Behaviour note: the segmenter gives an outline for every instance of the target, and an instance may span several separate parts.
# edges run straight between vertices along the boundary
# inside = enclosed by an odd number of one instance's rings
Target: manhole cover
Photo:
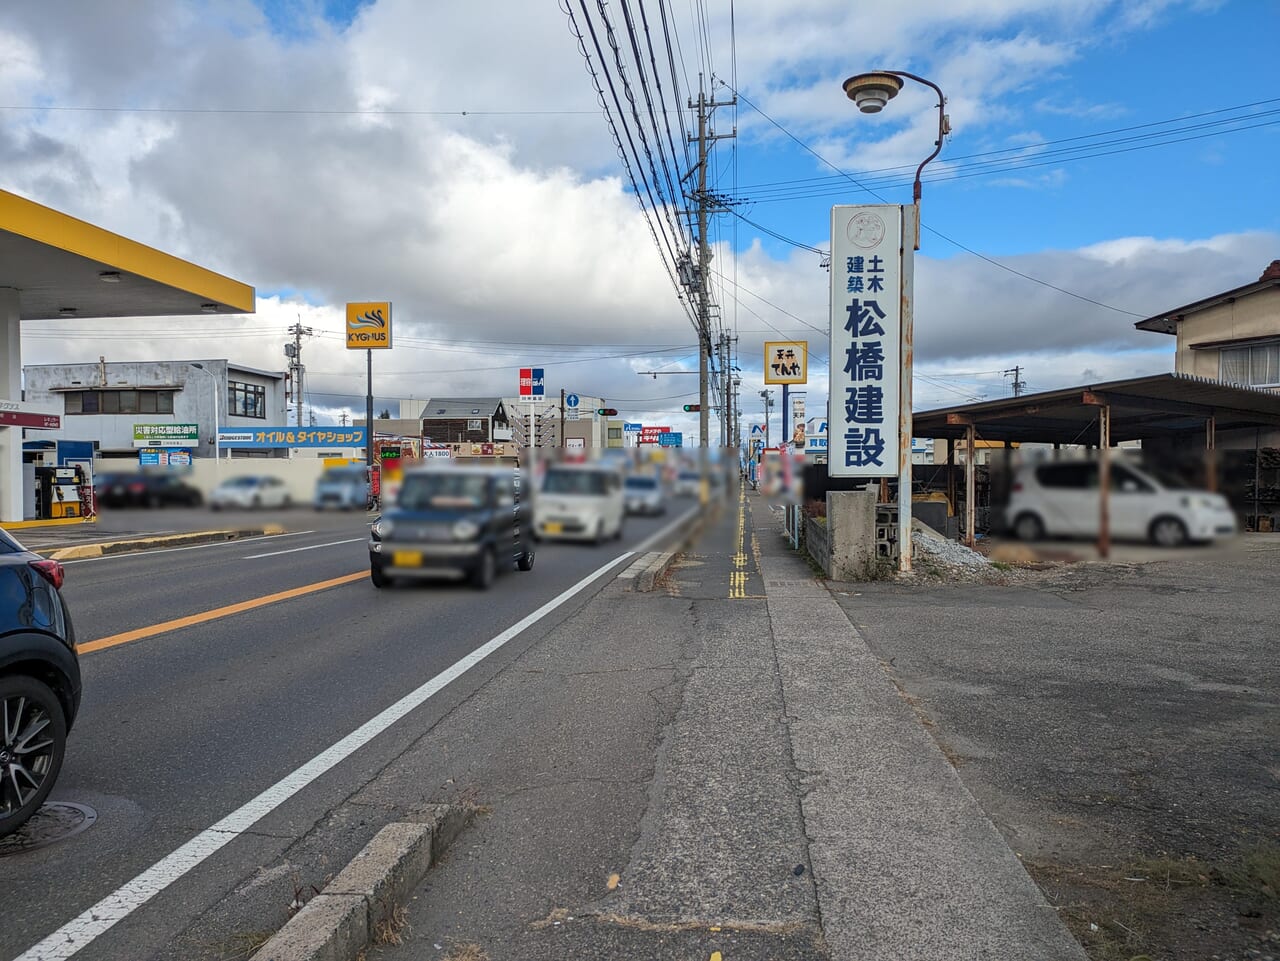
[[[68,802],[50,802],[45,804],[16,832],[0,840],[0,857],[33,850],[46,846],[84,831],[96,821],[97,813],[89,806]]]

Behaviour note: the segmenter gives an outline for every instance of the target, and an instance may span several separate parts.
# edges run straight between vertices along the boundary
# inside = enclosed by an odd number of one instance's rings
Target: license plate
[[[415,551],[394,551],[392,557],[392,562],[394,566],[403,567],[414,567],[421,566],[422,562],[422,556],[421,552]]]
[[[558,522],[549,522],[544,525],[544,529],[547,534],[559,534],[563,532],[563,525]]]

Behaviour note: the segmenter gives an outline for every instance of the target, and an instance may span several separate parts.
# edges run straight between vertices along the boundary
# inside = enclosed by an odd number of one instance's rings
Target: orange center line
[[[353,582],[369,576],[367,571],[361,571],[244,601],[176,619],[86,642],[77,645],[77,652],[82,655],[121,645],[176,630],[223,618],[254,609]]]

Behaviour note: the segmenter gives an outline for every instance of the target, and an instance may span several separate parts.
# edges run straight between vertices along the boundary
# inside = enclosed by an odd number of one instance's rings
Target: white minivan
[[[598,544],[609,538],[622,538],[625,513],[625,501],[622,472],[609,466],[582,464],[561,464],[548,467],[534,502],[534,518],[535,530],[539,538],[585,540]]]
[[[1111,463],[1108,503],[1111,535],[1117,539],[1148,540],[1160,546],[1175,546],[1190,542],[1204,542],[1236,533],[1236,517],[1223,495],[1179,486],[1179,482],[1123,462]],[[1022,540],[1037,540],[1047,537],[1097,538],[1100,522],[1099,474],[1097,461],[1071,460],[1023,466],[1016,474],[1006,514],[1015,535]]]

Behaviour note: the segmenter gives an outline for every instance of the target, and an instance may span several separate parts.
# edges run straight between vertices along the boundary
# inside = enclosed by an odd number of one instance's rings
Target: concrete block
[[[831,577],[838,580],[856,580],[868,578],[875,568],[877,552],[876,545],[876,506],[878,490],[864,491],[829,491],[827,495],[827,514],[831,545]]]
[[[369,937],[367,902],[363,896],[319,894],[308,903],[254,955],[253,961],[351,961],[367,945]]]
[[[385,826],[325,888],[326,894],[363,896],[368,901],[368,923],[371,927],[393,904],[402,903],[429,869],[433,859],[433,824],[398,822]]]

